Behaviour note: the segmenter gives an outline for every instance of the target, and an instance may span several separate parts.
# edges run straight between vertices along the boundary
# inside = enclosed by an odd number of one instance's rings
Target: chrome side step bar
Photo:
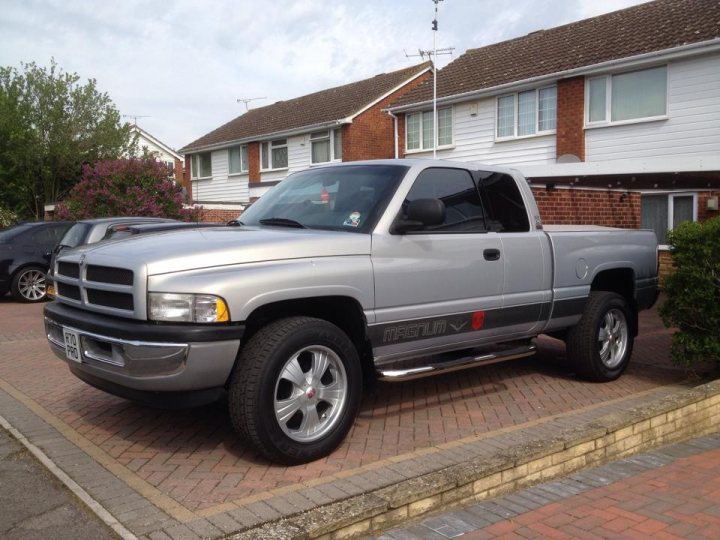
[[[533,344],[523,346],[501,351],[478,355],[466,356],[453,360],[437,363],[430,363],[425,365],[400,369],[382,369],[377,372],[378,380],[398,382],[411,380],[475,367],[499,362],[527,357],[535,354],[537,347]]]

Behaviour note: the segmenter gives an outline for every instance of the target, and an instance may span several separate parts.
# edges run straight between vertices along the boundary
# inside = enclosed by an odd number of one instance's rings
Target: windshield
[[[258,225],[296,227],[337,230],[366,233],[371,231],[409,167],[400,165],[378,165],[365,165],[334,166],[308,170],[293,174],[267,193],[242,214],[239,220],[244,225]]]
[[[87,233],[91,227],[91,224],[80,223],[76,223],[67,231],[58,244],[69,247],[75,247],[84,244]]]

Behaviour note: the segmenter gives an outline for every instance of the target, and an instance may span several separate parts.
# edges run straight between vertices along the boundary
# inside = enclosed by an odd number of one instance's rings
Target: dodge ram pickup
[[[232,425],[245,441],[268,459],[287,464],[307,462],[328,454],[346,437],[360,406],[363,384],[374,380],[401,381],[535,354],[534,338],[543,332],[566,340],[568,358],[578,376],[594,381],[613,381],[627,368],[638,329],[638,311],[652,306],[657,296],[657,243],[653,232],[586,226],[543,226],[529,184],[516,170],[444,161],[402,159],[332,164],[292,174],[245,211],[234,226],[177,231],[88,246],[59,256],[55,262],[56,298],[43,309],[49,346],[80,380],[108,392],[131,399],[196,406],[226,396]]]

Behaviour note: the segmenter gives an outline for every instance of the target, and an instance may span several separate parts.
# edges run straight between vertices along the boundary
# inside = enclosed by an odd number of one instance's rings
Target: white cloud
[[[22,2],[5,2],[0,14],[0,65],[18,66],[22,60],[47,65],[52,56],[64,70],[78,73],[83,79],[96,78],[101,89],[108,92],[123,114],[150,115],[138,121],[143,127],[173,147],[180,147],[244,112],[244,105],[236,103],[237,98],[267,97],[251,106],[259,106],[418,63],[421,58],[406,58],[403,52],[432,48],[431,23],[435,9],[432,0],[334,0],[285,0],[261,3],[248,0],[202,3],[191,0],[164,2],[125,0],[121,2],[95,2],[87,0],[26,0]],[[640,0],[611,0],[604,2],[584,0],[518,0],[514,2],[445,0],[439,4],[438,48],[455,47],[454,58],[466,50],[634,4]],[[451,61],[451,57],[439,57],[439,66]]]

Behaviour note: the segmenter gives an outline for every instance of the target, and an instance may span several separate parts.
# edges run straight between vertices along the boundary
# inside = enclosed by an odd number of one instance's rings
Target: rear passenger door
[[[463,169],[438,167],[424,170],[418,175],[403,204],[404,209],[414,199],[439,198],[446,206],[446,220],[440,225],[425,227],[402,234],[373,235],[372,255],[375,277],[375,324],[370,330],[376,358],[401,356],[411,351],[451,348],[478,340],[495,332],[494,323],[485,325],[485,311],[501,309],[502,305],[504,257],[499,233],[487,231],[486,220],[477,185],[471,173]]]

